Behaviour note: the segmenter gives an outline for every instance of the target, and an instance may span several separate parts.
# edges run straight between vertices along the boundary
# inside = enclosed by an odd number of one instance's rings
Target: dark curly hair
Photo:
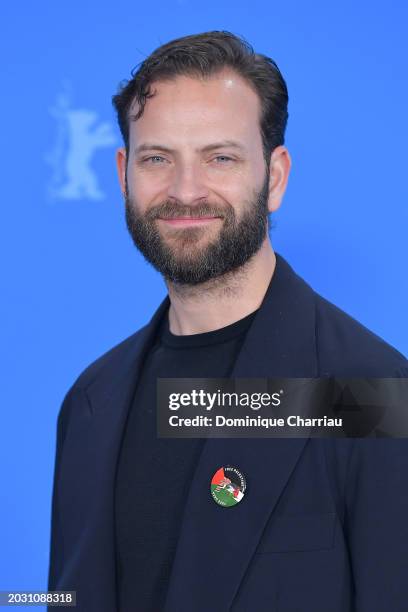
[[[129,151],[129,120],[136,121],[143,113],[146,100],[154,95],[150,86],[155,82],[171,79],[181,75],[186,76],[208,77],[227,67],[232,69],[247,81],[259,96],[262,111],[260,124],[265,162],[269,164],[270,156],[275,147],[284,144],[284,137],[288,116],[288,93],[286,84],[276,63],[269,57],[254,52],[252,46],[243,39],[227,31],[211,31],[175,39],[161,46],[131,71],[132,79],[120,83],[118,93],[111,98],[117,113],[118,122],[128,157]],[[139,107],[137,114],[131,114],[131,108],[136,100]]]

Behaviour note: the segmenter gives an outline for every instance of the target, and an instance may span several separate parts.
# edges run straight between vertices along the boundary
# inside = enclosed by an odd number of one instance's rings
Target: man
[[[156,437],[156,380],[162,377],[406,377],[408,364],[402,355],[313,291],[273,249],[268,235],[269,215],[278,209],[286,189],[291,161],[284,143],[288,96],[284,80],[274,61],[255,53],[244,41],[227,32],[211,32],[177,39],[157,49],[113,99],[125,145],[117,151],[118,176],[125,200],[127,227],[136,246],[164,278],[169,293],[148,324],[90,365],[67,392],[58,419],[49,590],[76,590],[78,611],[255,612],[370,612],[406,610],[408,598],[406,567],[408,536],[408,447],[405,440],[321,439],[164,439]],[[245,476],[248,487],[233,508],[219,506],[210,494],[210,480],[224,465]]]

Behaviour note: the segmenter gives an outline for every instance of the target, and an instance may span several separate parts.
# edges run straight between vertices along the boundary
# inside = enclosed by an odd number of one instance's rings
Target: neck
[[[169,319],[170,331],[177,335],[187,335],[207,332],[219,329],[235,322],[243,318],[260,307],[274,272],[276,263],[276,257],[268,237],[258,252],[243,266],[232,272],[198,285],[183,285],[167,282],[167,286],[170,300]]]

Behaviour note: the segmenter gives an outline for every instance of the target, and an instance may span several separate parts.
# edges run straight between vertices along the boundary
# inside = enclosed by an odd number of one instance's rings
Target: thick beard
[[[127,193],[125,203],[126,224],[132,240],[148,262],[170,282],[185,285],[197,285],[238,270],[259,250],[267,234],[268,216],[269,171],[267,172],[263,187],[246,206],[241,218],[237,219],[234,208],[230,205],[220,208],[205,203],[191,207],[167,202],[152,208],[144,214],[139,213],[136,205]],[[156,218],[163,217],[190,216],[197,216],[219,215],[223,217],[223,225],[216,239],[200,248],[196,246],[205,227],[191,227],[174,230],[172,234],[173,247],[166,243],[158,231]]]

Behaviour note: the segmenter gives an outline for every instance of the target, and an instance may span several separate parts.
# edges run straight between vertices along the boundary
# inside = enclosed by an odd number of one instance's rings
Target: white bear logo
[[[98,178],[91,166],[92,157],[98,149],[114,145],[117,139],[109,122],[98,121],[98,114],[91,110],[70,108],[68,96],[63,94],[59,98],[56,105],[50,109],[51,114],[57,119],[58,130],[56,144],[52,153],[46,155],[46,160],[53,166],[54,172],[49,189],[50,194],[53,199],[77,200],[87,198],[93,200],[102,200],[105,196],[98,182]]]

